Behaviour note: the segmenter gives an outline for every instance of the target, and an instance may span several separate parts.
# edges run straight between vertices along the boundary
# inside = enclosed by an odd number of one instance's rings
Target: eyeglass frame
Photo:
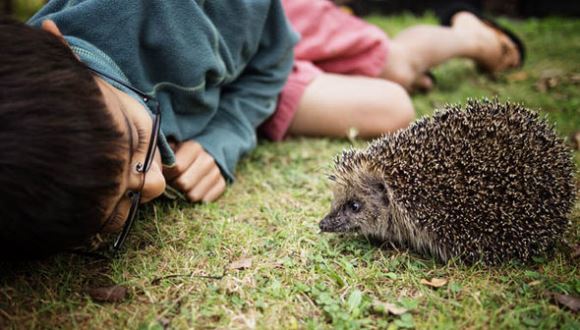
[[[160,104],[156,98],[149,95],[134,87],[120,81],[98,70],[91,68],[87,68],[92,72],[102,77],[112,81],[128,89],[140,97],[145,104],[150,108],[153,117],[152,132],[150,139],[149,144],[145,158],[143,162],[138,162],[136,166],[136,170],[143,175],[140,187],[137,191],[132,190],[128,190],[126,194],[131,199],[131,206],[126,220],[122,230],[115,240],[111,248],[112,253],[117,253],[123,245],[134,223],[141,200],[142,192],[145,182],[145,175],[149,170],[154,159],[155,149],[159,138],[161,123],[161,119]],[[147,102],[155,102],[155,107],[150,107]]]

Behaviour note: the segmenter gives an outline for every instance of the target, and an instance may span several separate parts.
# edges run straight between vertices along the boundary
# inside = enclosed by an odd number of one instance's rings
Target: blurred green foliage
[[[13,8],[13,15],[21,20],[25,20],[32,16],[47,0],[11,0]]]

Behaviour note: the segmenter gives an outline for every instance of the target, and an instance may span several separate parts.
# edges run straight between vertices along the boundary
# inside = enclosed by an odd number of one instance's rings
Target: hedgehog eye
[[[361,209],[361,204],[359,202],[355,201],[352,201],[348,203],[348,206],[351,211],[355,213],[358,213]]]

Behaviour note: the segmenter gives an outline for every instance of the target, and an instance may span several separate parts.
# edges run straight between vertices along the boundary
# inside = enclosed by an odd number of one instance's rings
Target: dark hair
[[[77,59],[72,52],[60,39],[45,31],[30,27],[13,19],[0,16],[0,259],[14,259],[42,257],[81,243],[99,231],[104,220],[107,204],[118,191],[124,165],[122,155],[126,147],[123,143],[123,135],[105,105],[103,96],[88,68]]]

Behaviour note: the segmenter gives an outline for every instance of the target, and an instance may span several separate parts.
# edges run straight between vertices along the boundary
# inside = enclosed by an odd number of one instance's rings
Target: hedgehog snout
[[[327,215],[320,221],[319,226],[321,231],[324,232],[334,232],[336,227],[338,227],[337,224],[338,226],[336,219],[338,218],[331,216],[331,214]]]
[[[330,213],[323,218],[319,224],[321,232],[347,232],[352,231],[356,229],[348,218],[342,214],[334,214]]]

